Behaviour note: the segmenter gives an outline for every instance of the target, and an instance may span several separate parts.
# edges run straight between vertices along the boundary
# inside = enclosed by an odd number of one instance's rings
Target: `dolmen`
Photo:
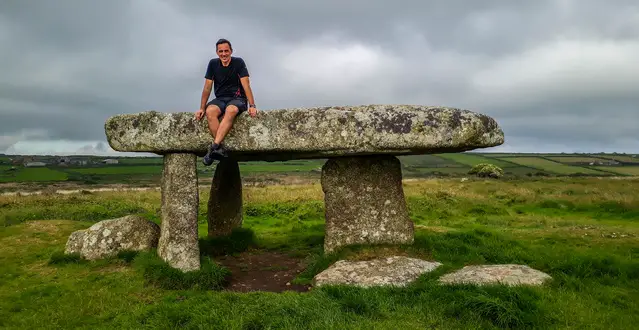
[[[364,105],[263,110],[254,118],[244,114],[237,117],[233,127],[224,140],[230,157],[216,164],[208,206],[209,236],[227,235],[242,224],[242,193],[241,176],[238,161],[284,161],[298,159],[327,159],[320,173],[325,206],[325,231],[324,252],[330,253],[343,246],[359,244],[413,244],[414,228],[409,215],[403,191],[401,165],[397,156],[455,152],[498,146],[504,143],[504,134],[495,120],[489,116],[457,108],[410,105]],[[185,271],[200,269],[197,225],[199,198],[198,191],[197,156],[203,156],[212,141],[205,118],[197,122],[192,111],[171,113],[148,111],[114,116],[105,122],[106,137],[112,149],[123,152],[146,152],[162,155],[164,159],[161,186],[161,231],[157,251],[160,257],[173,267]]]

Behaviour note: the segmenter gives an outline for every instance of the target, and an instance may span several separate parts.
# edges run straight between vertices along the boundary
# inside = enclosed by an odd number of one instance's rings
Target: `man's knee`
[[[221,111],[219,107],[217,105],[211,104],[206,109],[206,114],[207,118],[217,118],[221,115]]]
[[[239,113],[239,110],[237,106],[233,105],[228,105],[226,108],[225,113],[235,116],[236,115]]]

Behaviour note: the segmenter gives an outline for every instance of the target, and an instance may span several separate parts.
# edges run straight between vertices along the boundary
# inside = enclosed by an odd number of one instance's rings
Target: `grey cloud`
[[[638,139],[630,124],[639,120],[637,88],[625,87],[610,75],[596,91],[570,85],[588,79],[587,72],[576,72],[570,79],[554,80],[550,77],[540,82],[544,88],[533,93],[515,82],[517,65],[502,66],[509,59],[518,59],[535,49],[542,49],[560,37],[584,41],[616,43],[623,42],[639,43],[638,4],[634,1],[477,1],[350,1],[347,5],[336,0],[313,2],[276,0],[268,2],[238,0],[231,4],[200,0],[176,2],[148,1],[61,1],[5,1],[0,4],[0,38],[4,58],[0,65],[0,136],[6,137],[0,145],[0,152],[17,141],[39,137],[23,133],[32,130],[46,133],[48,139],[68,139],[80,141],[104,140],[103,122],[110,115],[150,110],[167,111],[195,111],[198,106],[206,63],[214,54],[214,42],[221,36],[233,41],[236,54],[247,61],[258,106],[262,109],[320,105],[378,103],[412,103],[454,106],[471,109],[494,116],[504,128],[508,139],[522,148],[547,145],[583,148],[609,143],[627,149]],[[308,74],[315,66],[331,68],[341,65],[321,56],[298,60],[305,67],[294,67],[287,59],[304,47],[336,46],[331,54],[341,55],[357,44],[374,53],[369,66],[353,61],[362,78],[343,88],[335,88],[342,77],[339,70]],[[611,68],[615,74],[635,71],[635,67]],[[317,41],[326,36],[338,38],[334,43]],[[631,79],[625,86],[636,86]],[[496,85],[481,85],[494,80]]]

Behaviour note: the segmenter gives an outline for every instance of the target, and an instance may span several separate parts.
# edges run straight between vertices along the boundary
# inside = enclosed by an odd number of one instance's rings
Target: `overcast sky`
[[[452,106],[484,113],[495,118],[505,131],[506,144],[486,151],[544,152],[639,152],[639,0],[547,0],[523,1],[501,0],[413,0],[297,1],[293,0],[175,1],[145,0],[74,1],[1,0],[0,7],[0,153],[108,153],[103,124],[109,116],[151,110],[166,112],[198,110],[206,65],[214,55],[216,39],[230,38],[237,56],[245,58],[259,110],[304,106],[397,103]]]

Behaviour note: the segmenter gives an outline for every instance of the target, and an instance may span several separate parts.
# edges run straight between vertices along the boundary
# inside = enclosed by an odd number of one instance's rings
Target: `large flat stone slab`
[[[526,285],[540,285],[552,278],[547,274],[531,268],[525,265],[507,264],[501,265],[481,265],[467,266],[455,272],[444,275],[440,278],[440,282],[446,284],[465,284],[488,285],[500,284],[509,286]]]
[[[255,119],[243,114],[236,118],[234,126],[224,140],[231,155],[240,160],[282,160],[308,158],[324,158],[385,153],[395,155],[422,154],[444,152],[458,152],[501,145],[504,141],[504,134],[494,119],[485,115],[462,109],[414,105],[366,105],[358,106],[299,108],[268,110],[262,111]],[[149,111],[138,113],[117,115],[108,119],[105,124],[106,138],[113,150],[127,152],[148,152],[160,154],[173,153],[192,153],[203,155],[212,139],[207,127],[206,118],[196,121],[193,112],[168,113]]]
[[[400,256],[392,256],[392,257],[376,259],[367,261],[349,261],[341,260],[337,262],[324,271],[316,275],[313,280],[313,284],[318,287],[325,285],[350,285],[367,288],[377,286],[389,286],[402,287],[408,285],[423,274],[434,270],[442,264],[438,262],[431,262],[419,259]]]

